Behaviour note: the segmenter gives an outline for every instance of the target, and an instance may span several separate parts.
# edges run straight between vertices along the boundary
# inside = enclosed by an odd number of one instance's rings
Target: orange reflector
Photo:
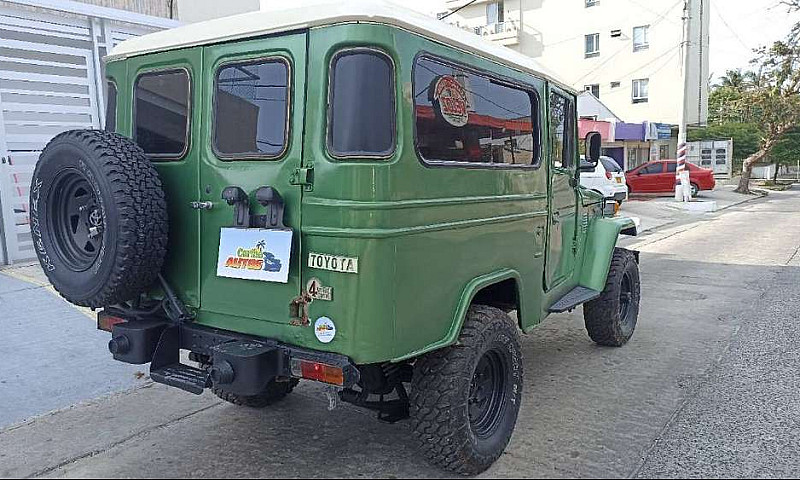
[[[291,372],[294,377],[302,378],[340,386],[344,385],[344,374],[342,368],[311,361],[298,359],[291,359]]]
[[[104,313],[105,312],[99,312],[98,315],[97,325],[99,330],[102,330],[108,332],[112,332],[112,327],[115,325],[128,322],[125,319]]]

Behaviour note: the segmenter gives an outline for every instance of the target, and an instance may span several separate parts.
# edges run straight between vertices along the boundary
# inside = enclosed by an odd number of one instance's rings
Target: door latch
[[[311,191],[313,188],[313,167],[296,168],[290,178],[290,185],[296,185],[303,186],[306,191]]]
[[[190,203],[190,205],[192,209],[201,210],[209,210],[213,209],[213,202],[207,201],[194,201]]]

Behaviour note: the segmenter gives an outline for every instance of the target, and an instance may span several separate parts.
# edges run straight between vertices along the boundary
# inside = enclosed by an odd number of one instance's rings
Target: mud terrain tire
[[[285,382],[279,382],[273,381],[269,383],[265,391],[261,394],[253,396],[244,396],[230,393],[216,387],[211,390],[221,399],[238,406],[244,406],[252,408],[264,408],[280,401],[290,394],[299,383],[299,379],[292,379]]]
[[[599,345],[617,347],[625,345],[631,338],[637,325],[640,303],[640,279],[638,265],[633,252],[619,248],[615,248],[610,269],[605,287],[600,297],[585,304],[584,309],[585,327],[591,339]]]
[[[435,465],[450,471],[466,475],[475,475],[488,469],[503,453],[512,435],[520,409],[523,379],[523,365],[518,328],[506,313],[494,307],[475,305],[470,308],[458,342],[452,346],[428,354],[416,361],[410,398],[412,428],[422,453]]]
[[[72,304],[89,307],[103,307],[130,300],[148,289],[156,280],[166,257],[168,233],[167,207],[161,182],[155,169],[140,147],[127,138],[114,133],[95,130],[74,130],[60,134],[50,141],[42,153],[32,178],[30,198],[31,228],[35,251],[46,275],[56,290]]]

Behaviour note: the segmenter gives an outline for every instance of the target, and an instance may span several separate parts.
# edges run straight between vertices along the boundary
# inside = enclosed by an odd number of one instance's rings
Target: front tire
[[[605,287],[600,297],[585,304],[584,309],[585,326],[590,337],[598,345],[618,347],[622,346],[628,342],[634,333],[638,319],[640,299],[640,281],[638,265],[633,252],[625,249],[615,248],[610,269]]]
[[[520,408],[523,379],[522,355],[517,327],[503,311],[493,307],[477,305],[470,308],[458,342],[454,345],[431,353],[419,359],[415,366],[410,399],[412,428],[422,452],[434,464],[444,469],[466,475],[475,475],[488,469],[503,453],[512,435]]]
[[[697,197],[700,191],[700,189],[698,185],[694,183],[691,183],[691,194],[692,198],[693,198]]]

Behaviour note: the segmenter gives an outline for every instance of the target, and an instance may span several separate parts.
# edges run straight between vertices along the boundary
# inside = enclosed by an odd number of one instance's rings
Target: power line
[[[719,10],[713,2],[711,7],[725,26],[729,31],[739,42],[742,46],[751,51],[754,50],[746,44],[738,34],[728,23],[722,15]]]
[[[467,7],[477,2],[479,0],[472,0],[467,3],[461,6],[441,17],[439,20],[443,20],[454,14]]]

